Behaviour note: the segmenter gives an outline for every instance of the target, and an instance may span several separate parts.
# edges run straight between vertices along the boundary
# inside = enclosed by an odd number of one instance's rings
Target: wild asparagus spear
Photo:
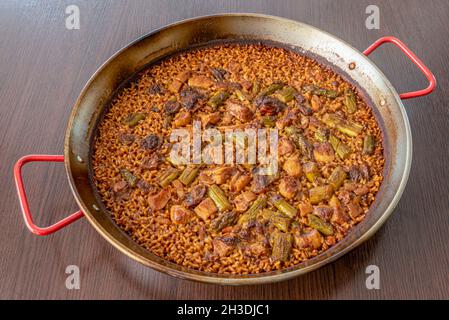
[[[364,155],[371,155],[374,151],[375,143],[375,139],[373,135],[367,135],[364,137],[363,150],[364,151],[362,151]]]
[[[363,125],[354,122],[348,121],[335,114],[325,114],[322,119],[324,123],[330,127],[331,128],[335,128],[339,131],[347,135],[355,137],[356,136],[363,130]]]
[[[345,90],[345,98],[344,103],[346,111],[351,114],[357,111],[357,109],[356,100],[354,92],[350,89],[349,88]]]
[[[336,127],[339,131],[347,135],[354,137],[358,135],[363,129],[363,125],[353,122],[346,121],[342,121],[338,123]]]
[[[260,212],[260,216],[263,219],[267,220],[273,224],[276,228],[284,232],[287,232],[290,224],[290,218],[287,217],[283,214],[267,209],[263,209],[261,213]]]
[[[236,213],[232,212],[226,212],[218,216],[218,217],[211,221],[211,229],[217,232],[221,231],[224,228],[230,226],[234,224],[237,216]]]
[[[342,142],[335,136],[331,134],[329,137],[329,142],[332,146],[334,150],[339,156],[342,159],[344,159],[348,157],[352,151],[349,147]]]
[[[271,259],[274,261],[285,261],[288,259],[292,244],[293,239],[291,234],[287,233],[279,232],[277,232],[272,235],[272,252]]]
[[[303,136],[298,128],[291,126],[286,128],[285,127],[285,132],[291,137],[302,154],[304,156],[311,160],[312,157],[313,149],[313,145]]]
[[[260,197],[254,201],[248,210],[242,215],[240,217],[238,221],[238,224],[242,224],[250,221],[256,218],[259,211],[266,207],[267,201],[266,197]]]
[[[172,168],[165,171],[160,175],[159,180],[159,185],[164,188],[167,186],[179,176],[179,171],[176,169]]]
[[[328,140],[329,134],[329,129],[321,127],[316,130],[314,135],[315,139],[319,141],[320,142],[325,142]]]
[[[333,187],[330,185],[323,185],[321,186],[315,187],[310,189],[309,192],[309,199],[311,204],[317,204],[324,200],[329,200],[331,197],[333,193]]]
[[[232,207],[231,203],[230,203],[222,189],[216,185],[211,185],[208,189],[208,196],[212,199],[219,210],[220,211],[225,211],[231,209]]]
[[[278,99],[284,103],[287,103],[293,100],[295,96],[296,92],[296,91],[293,87],[289,86],[287,86],[277,92],[274,96]]]
[[[280,90],[283,86],[283,84],[279,83],[274,83],[270,85],[265,89],[263,90],[259,93],[259,96],[266,96],[270,95],[274,93],[278,90]]]
[[[190,185],[195,179],[199,171],[199,168],[197,167],[186,167],[182,173],[179,177],[178,180],[186,186]]]
[[[331,90],[323,88],[318,88],[313,91],[314,94],[319,95],[325,96],[329,98],[336,98],[338,96],[338,92],[334,90]]]
[[[273,204],[279,211],[283,213],[290,218],[294,218],[296,215],[298,210],[287,202],[284,198],[279,195],[276,195],[271,198],[271,200]]]
[[[136,126],[141,120],[145,119],[145,114],[143,113],[131,113],[122,120],[122,123],[126,125],[131,128]]]
[[[338,190],[343,183],[347,176],[347,174],[343,169],[341,166],[339,166],[335,168],[331,174],[328,179],[329,184],[333,187],[335,191]]]
[[[135,187],[137,183],[137,177],[131,173],[128,169],[122,169],[121,168],[120,173],[122,176],[126,181],[130,187]]]
[[[306,177],[309,181],[313,183],[318,178],[321,176],[320,172],[316,163],[312,162],[308,162],[303,165],[303,170]]]
[[[214,109],[218,107],[229,97],[229,93],[225,91],[219,91],[210,97],[210,98],[208,102],[208,105],[214,108]]]
[[[321,233],[327,236],[333,235],[334,231],[333,226],[319,217],[313,214],[309,214],[308,217],[308,225],[313,228],[317,230]]]

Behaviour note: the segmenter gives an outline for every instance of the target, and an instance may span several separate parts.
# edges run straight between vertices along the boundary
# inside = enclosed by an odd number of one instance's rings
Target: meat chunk
[[[276,122],[276,127],[281,130],[288,126],[292,125],[297,119],[298,117],[299,110],[293,109],[289,109],[287,113],[281,118]],[[306,118],[301,118],[304,119],[308,119]]]
[[[160,137],[158,135],[154,134],[151,134],[147,136],[141,141],[141,147],[148,150],[154,150],[159,147],[162,141]]]
[[[191,87],[187,87],[181,91],[180,96],[181,96],[180,101],[188,111],[194,108],[196,103],[200,100],[205,98],[204,97],[202,93],[201,93],[197,90]]]
[[[166,114],[171,115],[175,114],[181,109],[181,105],[178,101],[172,100],[170,100],[165,103],[164,108]]]
[[[214,125],[218,123],[221,120],[222,116],[220,112],[213,112],[215,113],[201,114],[200,116],[201,122],[203,127],[205,127],[209,124],[213,124]]]
[[[203,75],[193,75],[188,81],[188,85],[192,87],[197,87],[201,88],[206,89],[210,87],[214,84],[214,81],[208,77]]]
[[[324,220],[329,221],[333,214],[334,210],[332,207],[325,205],[322,205],[314,207],[313,213],[317,216],[321,217]]]
[[[306,116],[311,116],[313,113],[313,111],[309,103],[307,102],[302,102],[304,103],[299,103],[297,107],[301,113],[302,114]]]
[[[183,127],[189,124],[191,120],[191,113],[188,111],[183,111],[185,112],[180,112],[178,113],[173,121],[175,128]]]
[[[195,213],[202,219],[205,221],[209,219],[212,215],[218,211],[218,209],[212,199],[208,198],[206,198],[194,209]]]
[[[308,214],[312,213],[314,208],[313,207],[310,203],[300,203],[299,206],[300,216],[303,217],[307,216]]]
[[[237,243],[237,239],[232,237],[216,237],[212,242],[215,254],[221,257],[227,256],[229,253]]]
[[[183,87],[183,82],[180,81],[176,79],[174,79],[171,83],[168,88],[169,91],[173,93],[178,93],[181,89],[182,85]]]
[[[349,169],[349,176],[352,181],[357,182],[361,180],[361,179],[365,179],[368,180],[370,176],[368,166],[365,164],[361,164],[359,165],[352,165]]]
[[[210,174],[210,172],[202,171],[201,171],[198,177],[198,179],[202,184],[209,185],[214,184],[214,180],[212,178]]]
[[[172,82],[169,86],[168,90],[174,93],[178,93],[182,87],[185,82],[187,81],[191,74],[191,72],[189,71],[184,71],[175,76]]]
[[[290,176],[287,176],[280,181],[279,186],[279,193],[284,197],[288,199],[293,199],[298,191],[299,187],[299,183],[297,179]]]
[[[127,182],[122,180],[123,181],[120,181],[114,184],[112,188],[115,193],[119,192],[123,190],[127,187]]]
[[[157,153],[153,153],[149,156],[144,158],[141,163],[141,168],[143,169],[152,170],[157,168],[159,164],[159,156]]]
[[[148,203],[150,208],[154,211],[160,210],[164,208],[167,204],[170,199],[170,193],[168,190],[164,189],[158,193],[154,195],[149,196],[148,199]]]
[[[130,134],[123,133],[119,134],[119,140],[122,144],[126,145],[130,145],[136,140],[136,136],[134,134]]]
[[[317,95],[313,95],[310,102],[311,103],[311,107],[313,111],[317,111],[321,109],[321,103],[320,99]]]
[[[264,243],[259,241],[260,242],[251,243],[244,247],[245,253],[251,256],[256,257],[266,256],[267,254],[267,249]]]
[[[255,101],[256,106],[259,110],[262,116],[263,115],[275,115],[284,110],[287,106],[286,104],[277,99],[273,97],[267,96],[258,97]]]
[[[192,213],[191,211],[182,206],[178,205],[173,205],[170,209],[170,215],[171,221],[175,224],[182,224],[187,222]]]
[[[253,181],[251,186],[251,190],[255,193],[261,193],[265,191],[268,186],[272,181],[271,177],[266,175],[255,174],[253,177]]]
[[[283,169],[287,172],[287,174],[293,177],[300,177],[302,174],[302,168],[301,163],[298,157],[294,156],[296,157],[291,157],[286,160],[283,165]]]
[[[361,215],[363,213],[363,209],[361,208],[359,204],[358,204],[353,201],[347,204],[347,206],[348,212],[351,217],[352,218],[354,219]]]
[[[366,195],[369,191],[369,187],[366,185],[359,185],[358,187],[354,189],[354,193],[359,196],[361,196]]]
[[[188,207],[192,207],[195,206],[200,203],[204,196],[206,192],[206,188],[203,184],[199,184],[195,186],[194,186],[190,192],[187,195],[184,202]]]
[[[340,206],[336,207],[335,207],[331,218],[331,222],[335,223],[340,224],[340,225],[348,222],[349,221],[349,217],[348,216]]]
[[[280,156],[287,155],[293,153],[295,149],[294,145],[288,138],[282,137],[279,140],[278,149],[278,153]]]
[[[236,100],[227,100],[226,104],[228,112],[233,116],[240,121],[245,123],[246,122],[250,121],[253,117],[253,113],[249,108],[238,101]]]
[[[191,71],[187,70],[188,71],[184,71],[175,76],[175,79],[183,83],[184,83],[189,79],[191,75]]]
[[[318,162],[324,162],[324,163],[328,162],[332,162],[335,158],[334,150],[333,149],[329,142],[325,142],[323,143],[318,143],[314,144],[314,149],[313,153],[315,158]]]
[[[227,255],[233,247],[229,246],[222,241],[218,239],[214,239],[212,243],[213,245],[214,250],[214,254],[219,255],[217,256],[223,257]]]
[[[214,183],[218,184],[222,184],[229,181],[234,172],[234,168],[230,167],[220,167],[218,168],[213,170],[209,172],[208,172]]]
[[[233,116],[228,112],[224,112],[222,115],[222,124],[225,126],[232,124]]]
[[[239,195],[234,199],[234,203],[237,212],[245,212],[249,207],[253,200],[257,198],[256,194],[251,191],[246,191]]]
[[[251,181],[251,176],[246,174],[242,174],[241,172],[236,172],[232,177],[230,183],[230,190],[231,192],[235,192],[237,193],[244,189]]]
[[[174,188],[174,192],[176,193],[177,199],[173,199],[175,200],[179,200],[183,199],[185,195],[185,191],[184,186],[179,179],[176,179],[171,182]]]
[[[295,243],[298,248],[303,249],[309,248],[316,249],[320,249],[324,241],[324,239],[320,232],[314,229],[310,231],[299,235],[295,235]]]

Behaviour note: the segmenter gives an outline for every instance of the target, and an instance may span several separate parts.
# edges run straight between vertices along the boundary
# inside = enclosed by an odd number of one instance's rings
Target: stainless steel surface
[[[403,192],[410,171],[412,143],[409,123],[399,96],[388,80],[376,66],[360,52],[336,37],[303,23],[276,17],[252,14],[223,14],[192,19],[173,24],[144,36],[122,49],[107,61],[92,77],[84,88],[73,109],[67,129],[64,148],[66,169],[70,184],[78,204],[94,227],[113,245],[128,256],[148,266],[175,276],[205,282],[236,285],[273,282],[289,279],[313,270],[336,259],[369,238],[385,221],[392,212]],[[366,99],[370,101],[383,131],[385,151],[387,161],[382,186],[365,220],[353,229],[346,238],[322,254],[299,265],[279,271],[255,275],[234,276],[206,273],[188,269],[161,259],[139,246],[118,228],[95,197],[93,188],[89,181],[89,161],[79,162],[75,158],[89,159],[90,147],[96,124],[103,109],[112,94],[122,82],[149,63],[167,55],[192,46],[203,45],[217,40],[224,41],[240,41],[259,40],[269,42],[273,41],[305,53],[327,64],[342,73],[365,93]],[[355,63],[355,69],[349,69],[349,63]],[[92,209],[94,205],[102,209],[98,211]]]

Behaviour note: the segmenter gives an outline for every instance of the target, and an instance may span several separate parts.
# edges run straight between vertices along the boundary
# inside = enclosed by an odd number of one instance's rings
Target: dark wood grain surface
[[[80,1],[17,1],[1,0],[0,8],[0,298],[7,299],[107,299],[111,298],[160,299],[282,299],[449,298],[449,197],[448,135],[449,127],[448,60],[449,1],[296,1]],[[319,270],[291,281],[269,285],[246,287],[222,287],[179,280],[149,269],[126,257],[111,246],[83,219],[49,237],[38,237],[29,233],[22,220],[12,178],[13,163],[22,155],[32,153],[62,154],[63,138],[70,111],[81,89],[92,73],[114,52],[136,38],[156,28],[181,19],[220,12],[255,12],[281,16],[305,22],[332,33],[362,50],[382,35],[398,36],[416,52],[436,75],[439,88],[429,96],[403,102],[410,120],[413,136],[413,166],[405,192],[394,214],[373,238],[339,260]],[[27,168],[24,172],[32,208],[39,224],[46,225],[77,209],[61,164],[38,164]],[[386,74],[399,92],[424,87],[426,80],[399,51],[391,46],[384,46],[371,57]],[[80,7],[81,30],[66,30],[65,25],[65,9],[71,3]],[[65,288],[65,267],[76,264],[80,269],[81,287],[78,291]],[[375,3],[380,9],[380,30],[365,29],[365,7]],[[365,285],[367,265],[377,265],[380,270],[381,289],[369,291]]]

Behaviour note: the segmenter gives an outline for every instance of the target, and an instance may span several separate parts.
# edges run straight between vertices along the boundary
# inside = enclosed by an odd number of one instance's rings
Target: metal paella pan
[[[145,265],[177,277],[204,282],[239,285],[267,283],[284,280],[309,272],[336,259],[363,242],[375,233],[393,211],[401,196],[407,181],[411,164],[412,142],[409,122],[401,100],[426,95],[433,91],[436,83],[433,75],[415,55],[398,39],[391,37],[381,38],[362,53],[334,36],[303,23],[271,16],[251,14],[225,14],[195,18],[176,23],[146,35],[117,52],[98,69],[83,89],[72,111],[65,136],[64,155],[29,155],[20,159],[14,169],[18,193],[27,227],[34,233],[40,235],[50,234],[85,216],[100,234],[120,251]],[[212,43],[224,43],[237,41],[275,43],[313,58],[336,71],[357,87],[373,110],[382,130],[385,156],[384,180],[369,213],[363,221],[351,230],[350,234],[335,245],[317,256],[295,266],[277,271],[258,274],[236,275],[209,273],[193,270],[162,259],[139,245],[117,226],[103,207],[95,193],[89,166],[91,148],[97,124],[108,102],[123,82],[154,61],[189,48],[202,46]],[[21,173],[22,165],[35,161],[64,162],[71,189],[80,208],[77,212],[49,227],[42,228],[35,225],[29,210]],[[399,95],[384,75],[366,56],[386,41],[397,45],[417,66],[429,80],[429,86],[425,89]]]

